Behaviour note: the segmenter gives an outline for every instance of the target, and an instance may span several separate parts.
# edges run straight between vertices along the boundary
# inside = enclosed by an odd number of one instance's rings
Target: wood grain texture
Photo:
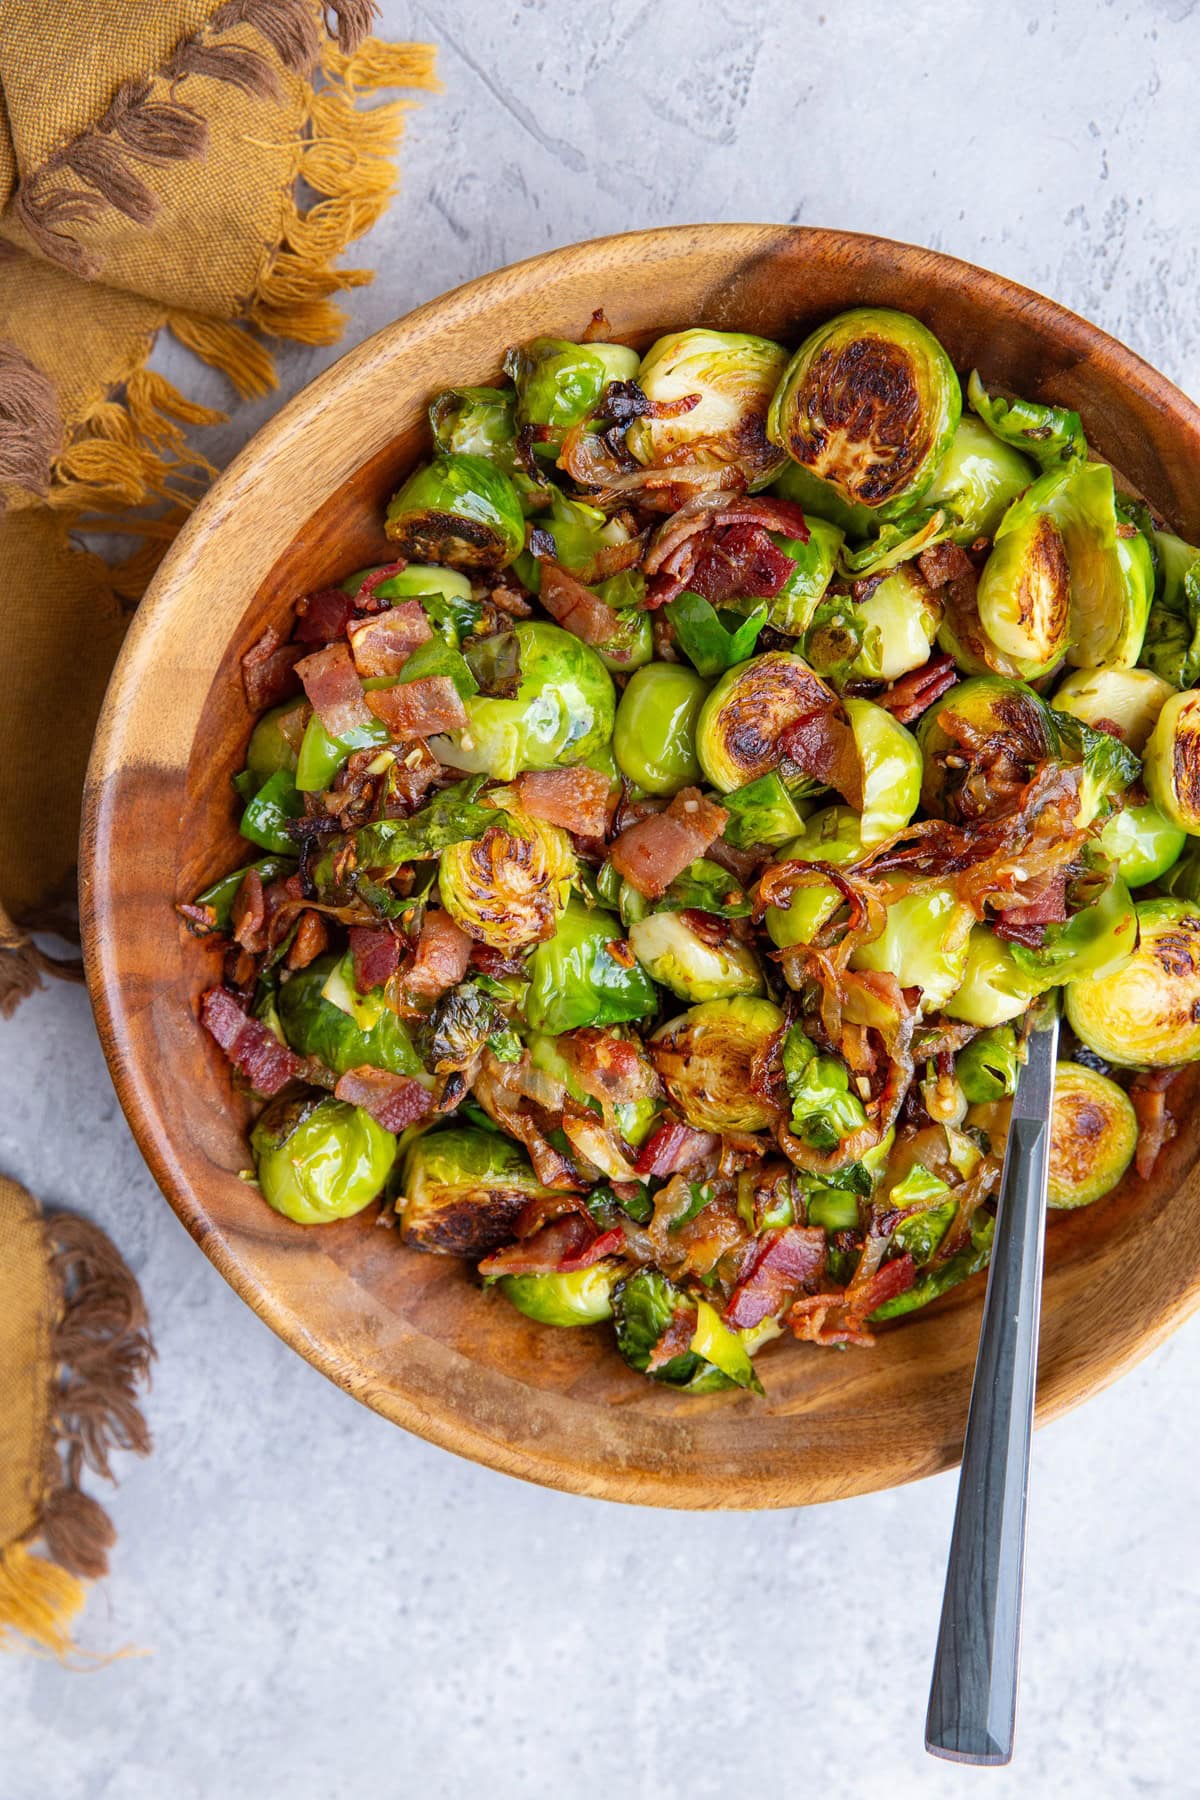
[[[226,1278],[282,1337],[361,1401],[437,1444],[524,1478],[609,1499],[683,1507],[766,1507],[824,1501],[913,1479],[952,1465],[960,1454],[978,1327],[981,1278],[886,1334],[875,1351],[830,1352],[780,1341],[760,1358],[769,1396],[681,1396],[633,1377],[618,1360],[607,1328],[564,1331],[536,1326],[476,1286],[466,1265],[405,1249],[367,1213],[337,1226],[302,1229],[277,1216],[236,1175],[247,1164],[245,1103],[234,1093],[227,1064],[196,1022],[196,999],[217,968],[213,954],[179,927],[171,905],[240,859],[228,779],[240,766],[251,723],[242,698],[238,659],[269,622],[285,622],[292,599],[384,554],[380,505],[426,443],[424,408],[440,387],[494,380],[506,344],[541,332],[575,337],[603,304],[616,337],[642,346],[663,330],[694,324],[753,329],[794,343],[810,324],[848,305],[876,301],[913,311],[938,333],[958,365],[1010,390],[1078,407],[1092,443],[1189,538],[1200,539],[1200,413],[1168,382],[1121,345],[1050,301],[951,258],[881,240],[820,230],[729,224],[644,232],[567,248],[476,280],[387,328],[339,361],[278,414],[222,476],[181,534],[136,617],[111,684],[89,770],[80,863],[85,950],[93,1006],[117,1090],[144,1156],[176,1212]],[[1200,1209],[1191,1136],[1171,1145],[1152,1184],[1130,1178],[1107,1200],[1055,1223],[1048,1239],[1038,1418],[1064,1411],[1131,1366],[1200,1302]]]

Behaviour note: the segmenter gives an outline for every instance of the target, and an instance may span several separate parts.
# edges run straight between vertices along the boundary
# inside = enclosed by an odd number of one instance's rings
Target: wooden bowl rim
[[[1139,391],[1200,447],[1200,409],[1136,352],[1056,301],[968,261],[879,236],[820,227],[725,223],[669,226],[609,235],[545,251],[471,280],[423,304],[364,339],[309,382],[254,434],[204,496],[172,545],[130,625],[105,696],[86,775],[80,846],[80,906],[86,980],[101,1041],[120,1104],[146,1163],[173,1210],[226,1280],[274,1331],[332,1381],[416,1435],[464,1457],[538,1484],[622,1502],[684,1508],[727,1506],[744,1509],[811,1503],[896,1485],[893,1479],[872,1479],[872,1464],[837,1489],[813,1493],[801,1470],[792,1483],[713,1500],[711,1484],[692,1472],[666,1478],[647,1470],[616,1468],[577,1479],[572,1468],[538,1455],[537,1446],[503,1442],[452,1411],[436,1416],[393,1389],[381,1394],[367,1379],[355,1390],[355,1368],[253,1276],[211,1225],[167,1138],[159,1133],[144,1073],[130,1050],[130,1005],[113,976],[111,950],[97,924],[106,890],[112,823],[102,804],[105,781],[125,764],[124,744],[141,677],[152,670],[154,635],[173,610],[176,581],[252,494],[259,469],[289,437],[296,422],[317,412],[356,382],[384,344],[393,354],[469,315],[478,300],[507,282],[517,304],[521,279],[539,278],[566,257],[590,257],[599,282],[615,261],[689,248],[696,255],[736,238],[749,259],[757,235],[765,252],[787,241],[821,254],[844,248],[934,263],[950,284],[971,287],[980,307],[1036,313],[1042,333],[1081,357],[1102,348],[1129,389]],[[1120,1351],[1066,1380],[1062,1371],[1039,1382],[1037,1421],[1041,1425],[1082,1403],[1133,1367],[1200,1306],[1200,1265]],[[948,1453],[937,1467],[955,1467],[958,1456]]]

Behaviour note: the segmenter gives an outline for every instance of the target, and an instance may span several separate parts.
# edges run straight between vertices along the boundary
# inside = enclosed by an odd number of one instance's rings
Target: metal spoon
[[[1028,1478],[1036,1380],[1052,1102],[1058,1033],[1057,1011],[1037,1020],[1016,1087],[962,1459],[962,1465],[926,1724],[925,1747],[934,1755],[969,1764],[1007,1764],[1012,1757],[1019,1658]]]

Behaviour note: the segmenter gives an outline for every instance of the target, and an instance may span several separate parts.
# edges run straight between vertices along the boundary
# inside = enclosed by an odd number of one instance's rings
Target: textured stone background
[[[143,1279],[161,1351],[150,1406],[158,1453],[125,1471],[112,1507],[121,1535],[113,1576],[91,1603],[88,1642],[144,1646],[146,1654],[83,1676],[31,1661],[0,1661],[0,1800],[379,1799],[393,1796],[652,1800],[797,1791],[959,1795],[978,1784],[1038,1799],[1200,1794],[1191,1723],[1200,1577],[1193,1552],[1200,1321],[1187,1327],[1116,1388],[1040,1436],[1035,1444],[1023,1706],[1016,1763],[982,1777],[925,1758],[920,1739],[954,1490],[951,1477],[805,1514],[698,1517],[631,1511],[528,1488],[430,1449],[356,1406],[275,1339],[207,1264],[157,1194],[120,1116],[80,990],[55,989],[0,1029],[0,1163],[50,1200],[81,1205],[109,1226]],[[457,282],[543,248],[626,227],[707,219],[795,220],[876,231],[967,256],[1061,299],[1125,339],[1193,394],[1200,394],[1195,80],[1200,24],[1193,0],[934,5],[924,0],[846,0],[830,9],[744,0],[528,0],[524,5],[387,0],[386,31],[439,41],[446,92],[412,114],[403,197],[364,250],[380,277],[355,299],[350,342]],[[230,455],[272,407],[242,407],[211,454]],[[288,349],[281,360],[289,394],[329,358]],[[221,404],[220,386],[168,353],[162,363]]]

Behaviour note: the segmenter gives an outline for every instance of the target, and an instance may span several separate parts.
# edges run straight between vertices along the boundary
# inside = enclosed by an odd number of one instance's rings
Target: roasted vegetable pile
[[[631,1368],[691,1392],[760,1387],[753,1353],[785,1328],[818,1345],[871,1345],[874,1326],[923,1305],[987,1265],[1007,1120],[1032,1002],[1061,986],[1068,1024],[1055,1101],[1051,1204],[1091,1205],[1134,1167],[1145,1178],[1172,1129],[1169,1086],[1200,1055],[1200,788],[1200,558],[1091,457],[1076,413],[965,383],[927,325],[894,311],[860,307],[817,326],[795,351],[747,333],[681,329],[638,353],[608,341],[601,313],[579,343],[543,337],[508,351],[503,386],[446,390],[430,406],[431,452],[389,502],[384,525],[395,559],[298,598],[285,631],[267,630],[241,664],[253,728],[236,787],[251,860],[178,909],[215,955],[200,1018],[263,1107],[250,1138],[263,1199],[299,1225],[347,1218],[379,1200],[406,1245],[471,1260],[486,1283],[532,1319],[565,1327],[610,1321]]]

